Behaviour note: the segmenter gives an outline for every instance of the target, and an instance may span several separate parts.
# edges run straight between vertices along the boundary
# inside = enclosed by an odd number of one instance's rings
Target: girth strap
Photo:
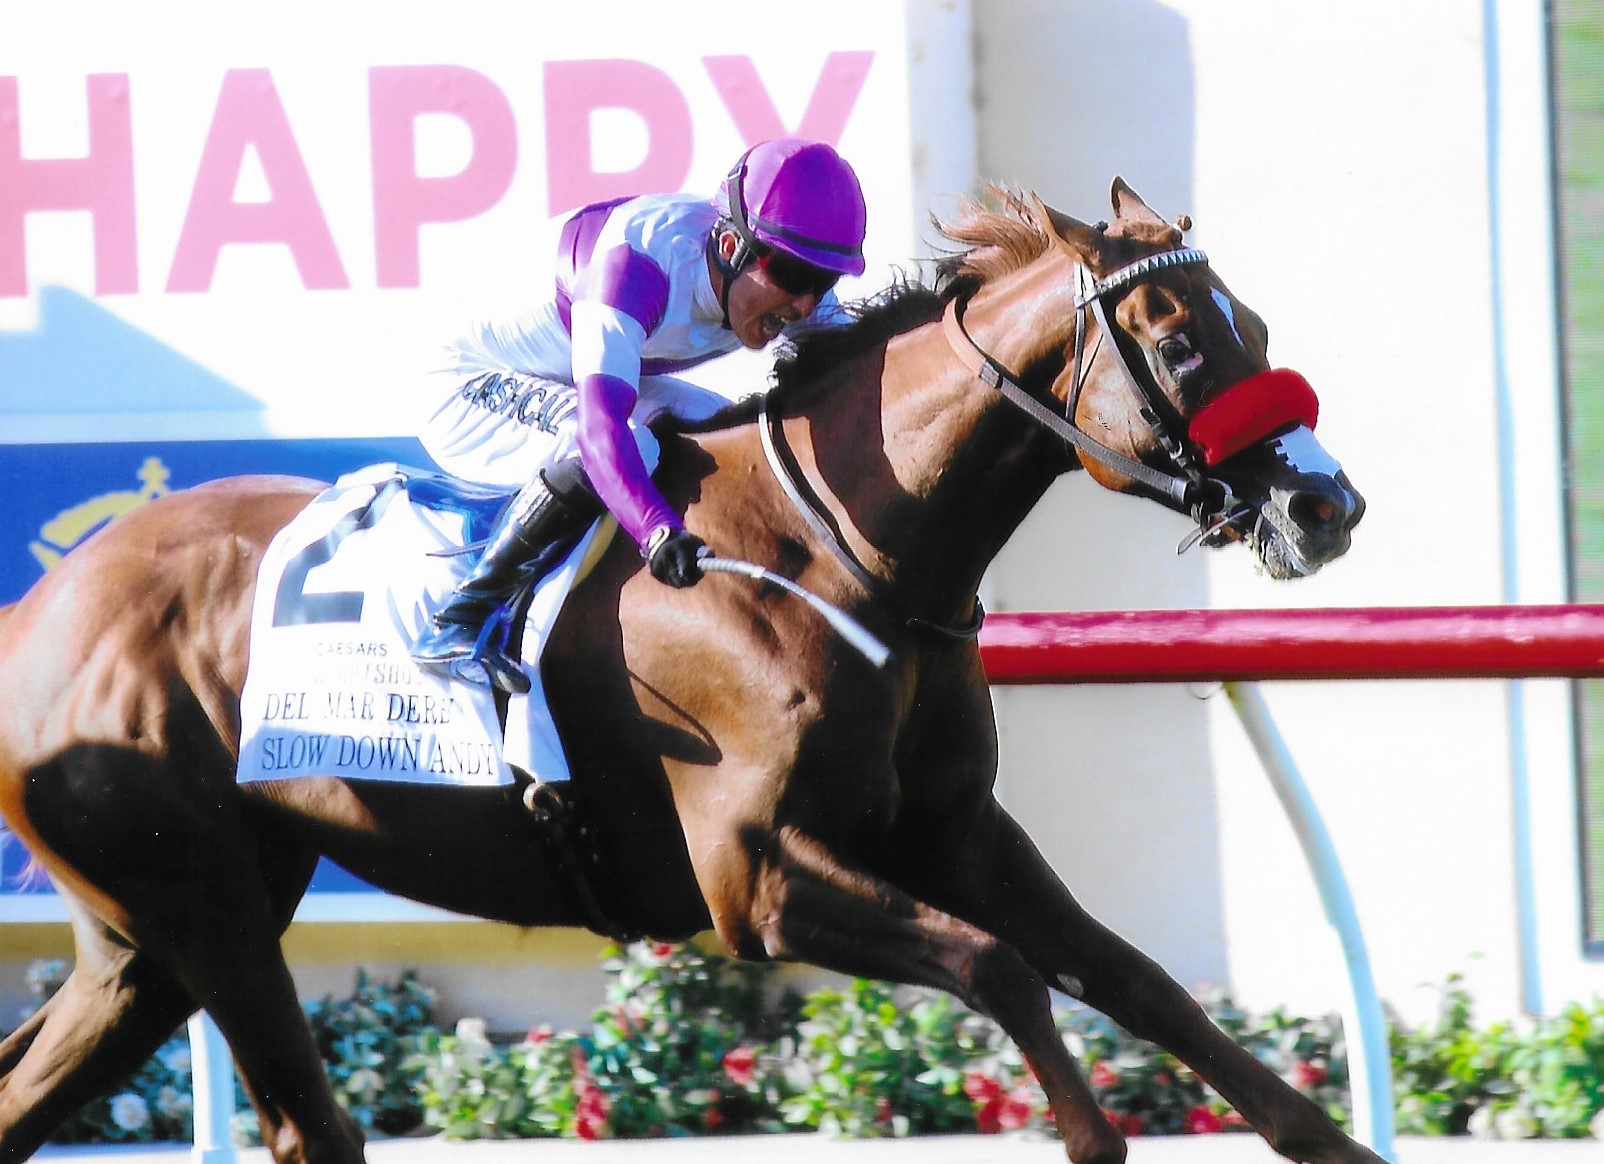
[[[526,772],[513,768],[519,782],[507,790],[522,804],[519,808],[536,827],[538,836],[551,852],[570,889],[585,915],[585,924],[593,931],[622,945],[638,940],[645,935],[631,927],[623,926],[603,908],[595,891],[594,879],[601,874],[602,862],[594,831],[577,805],[572,782],[544,783],[532,780]]]

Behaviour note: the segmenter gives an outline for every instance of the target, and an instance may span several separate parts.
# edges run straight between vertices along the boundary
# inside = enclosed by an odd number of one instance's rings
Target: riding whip
[[[855,649],[876,669],[883,668],[890,657],[891,650],[859,623],[843,611],[793,581],[756,564],[742,560],[707,556],[699,558],[698,564],[703,573],[727,573],[741,575],[774,585],[805,602],[818,613]]]

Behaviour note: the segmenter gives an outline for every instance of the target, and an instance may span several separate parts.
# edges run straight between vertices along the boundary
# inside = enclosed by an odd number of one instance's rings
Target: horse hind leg
[[[264,1141],[279,1164],[353,1164],[363,1159],[361,1133],[334,1096],[278,941],[314,859],[300,846],[263,845],[283,838],[249,820],[225,767],[218,796],[171,793],[176,774],[200,766],[113,749],[90,749],[61,758],[29,785],[24,805],[36,832],[35,855],[55,874],[62,871],[103,899],[97,909],[114,912],[127,944],[160,968],[187,998],[185,1013],[199,1006],[209,1012],[227,1041],[258,1112]],[[174,738],[195,738],[174,728]]]
[[[194,1009],[188,994],[147,957],[128,947],[82,913],[74,914],[74,928],[77,953],[73,969],[60,989],[0,1046],[0,1162],[20,1161],[32,1155],[71,1112],[115,1087],[163,1044]]]
[[[271,900],[253,856],[245,855],[246,866],[207,885],[204,898],[170,905],[167,916],[157,916],[149,901],[142,915],[154,935],[146,944],[216,1023],[233,1055],[243,1083],[258,1116],[262,1140],[278,1164],[357,1164],[364,1159],[362,1130],[337,1103],[278,940],[284,924],[283,903]]]
[[[28,1016],[23,1023],[0,1040],[0,1087],[4,1087],[4,1080],[24,1057],[48,1018],[51,1010],[57,1005],[58,993],[54,994]]]
[[[1125,1142],[1104,1117],[1087,1082],[1061,1039],[1052,1015],[1047,984],[1012,947],[976,927],[915,900],[879,878],[845,868],[822,843],[788,826],[779,831],[776,849],[761,865],[753,897],[739,916],[713,911],[715,924],[729,949],[758,954],[744,938],[755,936],[767,958],[807,962],[836,972],[938,988],[996,1021],[1018,1046],[1044,1089],[1069,1159],[1076,1164],[1120,1164],[1126,1156]]]

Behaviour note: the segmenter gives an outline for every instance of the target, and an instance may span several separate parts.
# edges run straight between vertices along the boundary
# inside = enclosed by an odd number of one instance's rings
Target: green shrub
[[[388,986],[359,973],[351,997],[313,1002],[306,1011],[338,1098],[366,1128],[379,1135],[404,1133],[421,1123],[450,1138],[677,1136],[809,1129],[856,1137],[975,1131],[1053,1131],[1044,1096],[1011,1041],[990,1021],[965,1010],[944,994],[861,980],[799,996],[779,988],[775,967],[737,963],[689,945],[638,943],[609,954],[607,995],[583,1033],[535,1029],[515,1041],[491,1039],[482,1020],[465,1019],[449,1035],[433,1026],[433,994],[408,973]],[[1570,1006],[1552,1018],[1478,1027],[1462,980],[1449,977],[1436,1019],[1412,1029],[1393,1022],[1390,1043],[1400,1133],[1504,1137],[1604,1135],[1604,1002]],[[1187,1068],[1088,1009],[1076,1006],[1057,1015],[1066,1045],[1084,1066],[1099,1104],[1127,1134],[1207,1133],[1243,1128],[1243,1120]],[[1247,1014],[1221,993],[1200,1002],[1227,1034],[1343,1124],[1349,1122],[1346,1050],[1337,1020]],[[136,1142],[189,1139],[191,1085],[187,1042],[180,1032],[115,1095],[86,1106],[58,1133],[57,1142]],[[65,964],[41,962],[30,968],[29,985],[41,1004],[65,977]],[[236,1121],[248,1138],[255,1120],[248,1112]]]
[[[328,996],[305,1009],[338,1099],[365,1128],[379,1134],[400,1134],[422,1123],[422,1109],[417,1094],[417,1072],[405,1065],[411,1046],[421,1033],[432,1031],[434,994],[407,972],[391,985],[376,983],[359,970],[353,995],[341,1000]],[[52,1136],[52,1143],[140,1143],[193,1140],[193,1077],[187,1031],[181,1029],[116,1092],[80,1107]],[[26,982],[39,1007],[64,983],[70,966],[61,960],[40,960],[30,965]],[[258,1143],[255,1117],[236,1082],[235,1137],[246,1143]]]
[[[861,1137],[971,1131],[977,1127],[977,1102],[993,1105],[992,1113],[1006,1105],[1019,1074],[1017,1054],[1011,1064],[1004,1063],[1003,1040],[994,1025],[958,1008],[948,996],[927,991],[903,990],[859,979],[840,989],[822,989],[808,996],[795,1037],[793,1067],[786,1075],[793,1094],[780,1105],[789,1124],[856,1138]],[[1033,1109],[1018,1116],[1016,1127],[1030,1122]],[[1045,1105],[1027,1101],[1029,1110]]]
[[[774,968],[735,963],[689,946],[637,944],[610,956],[607,1000],[584,1035],[539,1032],[511,1047],[494,1047],[479,1028],[436,1037],[419,1048],[426,1084],[422,1098],[427,1124],[455,1137],[554,1135],[586,1138],[653,1136],[808,1129],[854,1137],[1052,1129],[1045,1098],[1012,1042],[990,1021],[965,1010],[944,994],[860,980],[775,1002],[765,984]],[[1200,1133],[1243,1127],[1241,1119],[1187,1069],[1087,1008],[1071,1008],[1058,1017],[1067,1044],[1086,1066],[1098,1101],[1129,1134]],[[1218,995],[1203,1002],[1210,1015],[1270,1067],[1345,1121],[1347,1071],[1336,1021],[1297,1019],[1278,1012],[1254,1019]]]
[[[460,1024],[455,1034],[426,1040],[413,1060],[424,1073],[422,1100],[426,1123],[453,1138],[561,1135],[586,1139],[669,1136],[784,1130],[778,1107],[785,1088],[774,1046],[786,1042],[789,1018],[799,1003],[792,997],[769,998],[770,969],[704,954],[691,944],[640,943],[613,952],[605,966],[611,978],[605,1004],[593,1014],[590,1030],[582,1035],[536,1030],[511,1047],[495,1047],[478,1024]]]
[[[1460,1134],[1468,1131],[1487,1138],[1577,1137],[1604,1133],[1604,1001],[1596,1000],[1590,1008],[1571,1003],[1557,1016],[1517,1023],[1497,1022],[1479,1030],[1474,1023],[1472,1002],[1458,974],[1447,980],[1437,1020],[1412,1030],[1394,1024],[1390,1037],[1399,1131],[1414,1134]]]
[[[435,991],[418,984],[414,972],[406,971],[391,985],[374,982],[364,970],[358,969],[354,994],[338,1000],[329,995],[306,1006],[306,1013],[337,1098],[366,1130],[392,1136],[409,1131],[421,1123],[421,1111],[416,1092],[421,1070],[408,1064],[412,1047],[419,1035],[434,1031]]]

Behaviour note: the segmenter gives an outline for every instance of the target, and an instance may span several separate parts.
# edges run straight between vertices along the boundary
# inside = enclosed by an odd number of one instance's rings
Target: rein
[[[1298,375],[1284,370],[1260,373],[1227,390],[1236,397],[1232,406],[1224,407],[1226,393],[1200,411],[1178,436],[1174,411],[1151,378],[1137,374],[1108,320],[1103,300],[1162,270],[1183,265],[1208,265],[1207,254],[1196,248],[1179,248],[1146,256],[1097,280],[1083,264],[1076,265],[1075,327],[1071,387],[1062,416],[1025,390],[1008,370],[976,344],[961,322],[967,300],[949,299],[942,316],[943,332],[957,358],[977,379],[1083,455],[1150,489],[1164,505],[1195,520],[1199,527],[1188,542],[1205,539],[1239,515],[1238,502],[1227,484],[1207,474],[1205,469],[1244,444],[1232,429],[1246,400],[1259,417],[1313,425],[1313,393]],[[1073,423],[1073,416],[1095,348],[1086,352],[1089,315],[1099,328],[1098,346],[1108,336],[1125,380],[1142,403],[1140,412],[1178,472],[1160,469],[1109,448]],[[783,491],[815,535],[874,601],[895,611],[899,607],[880,580],[851,552],[833,515],[808,486],[768,409],[767,397],[759,397],[757,423],[764,454]],[[985,613],[977,595],[973,618],[964,626],[948,626],[901,614],[905,626],[958,641],[978,636]],[[1280,393],[1292,380],[1302,389],[1280,414],[1262,405],[1266,393]],[[1208,424],[1198,425],[1212,411]]]
[[[758,399],[757,425],[761,444],[771,469],[786,495],[817,538],[876,603],[897,611],[900,603],[895,602],[882,581],[873,575],[847,546],[835,521],[823,504],[804,483],[800,468],[788,448],[782,448],[783,434],[770,415],[766,395]],[[968,641],[978,636],[985,617],[984,608],[977,595],[974,603],[973,616],[967,623],[953,626],[899,613],[899,617],[908,628],[955,641]]]
[[[1076,449],[1126,476],[1139,481],[1162,494],[1171,504],[1183,505],[1192,486],[1191,480],[1166,473],[1107,448],[1025,391],[998,361],[980,349],[962,326],[962,304],[956,298],[947,304],[942,320],[943,330],[957,357],[983,384],[1001,393],[1007,400]],[[1073,394],[1078,395],[1081,379],[1077,368]],[[1077,327],[1077,355],[1082,330]]]
[[[944,333],[957,357],[982,383],[993,389],[1082,454],[1149,488],[1170,508],[1189,515],[1206,527],[1212,515],[1203,513],[1208,492],[1221,502],[1229,500],[1229,491],[1203,474],[1185,441],[1176,437],[1163,417],[1169,409],[1152,384],[1133,370],[1107,319],[1103,301],[1110,294],[1124,290],[1160,270],[1183,265],[1208,265],[1207,255],[1197,248],[1181,248],[1149,255],[1096,280],[1084,265],[1077,265],[1076,322],[1071,390],[1062,416],[1025,391],[1010,373],[974,342],[962,325],[963,302],[950,300],[942,319]],[[1181,473],[1167,472],[1112,450],[1075,425],[1072,420],[1089,358],[1085,348],[1088,313],[1096,319],[1101,335],[1111,337],[1120,371],[1143,404],[1141,414]]]

